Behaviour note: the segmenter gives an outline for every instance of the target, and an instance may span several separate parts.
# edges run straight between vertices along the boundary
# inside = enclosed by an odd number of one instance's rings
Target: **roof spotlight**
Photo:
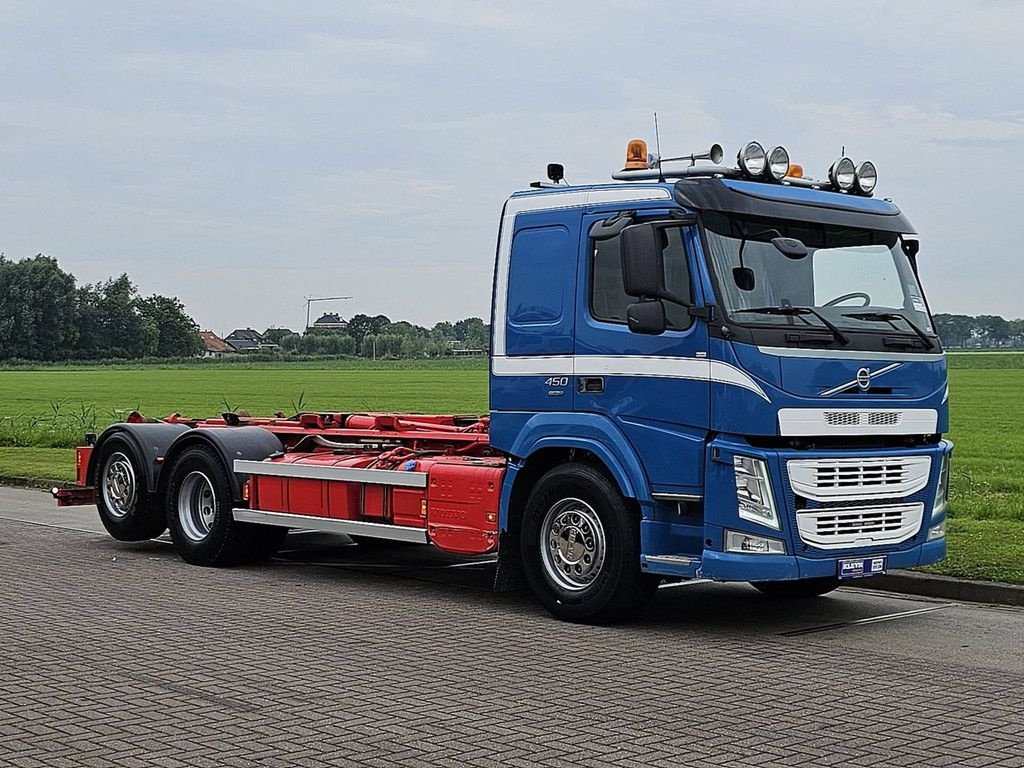
[[[829,179],[832,185],[836,188],[843,191],[848,191],[853,188],[856,176],[854,163],[849,157],[844,157],[833,163],[829,170]]]
[[[877,172],[874,164],[869,161],[864,161],[857,166],[855,173],[855,182],[857,191],[864,195],[871,195],[877,183]]]
[[[788,175],[790,165],[790,161],[788,153],[784,147],[776,146],[767,152],[767,163],[769,174],[775,181],[780,181]]]
[[[739,165],[744,174],[751,177],[759,177],[764,173],[766,166],[766,156],[764,148],[757,141],[752,141],[742,148],[738,154],[737,159]]]

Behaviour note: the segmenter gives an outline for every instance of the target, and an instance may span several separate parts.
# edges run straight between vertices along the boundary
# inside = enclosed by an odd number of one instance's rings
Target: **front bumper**
[[[812,558],[790,555],[759,555],[719,552],[707,550],[703,554],[696,576],[719,581],[775,581],[830,577],[837,576],[839,557]],[[887,569],[909,568],[941,561],[946,555],[946,540],[942,539],[916,546],[908,550],[887,552],[874,549],[868,554],[887,556]]]
[[[913,448],[846,450],[808,450],[757,448],[741,438],[721,436],[710,443],[706,463],[706,493],[704,511],[704,543],[699,570],[701,577],[725,581],[785,580],[832,577],[838,574],[838,561],[866,557],[886,556],[888,569],[913,567],[943,560],[947,551],[945,539],[927,541],[928,530],[945,518],[945,509],[936,510],[936,493],[939,483],[941,458],[953,450],[949,441]],[[869,462],[888,467],[891,463],[880,459],[908,459],[925,456],[931,459],[926,483],[894,489],[893,494],[879,494],[877,486],[859,485],[855,493],[821,503],[797,494],[787,468],[791,460],[829,462],[838,459],[856,464]],[[913,505],[923,507],[917,531],[906,529],[891,541],[864,542],[859,539],[873,537],[869,534],[829,544],[814,543],[822,537],[802,536],[799,525],[808,520],[807,515],[821,509],[827,521],[829,508],[841,513]],[[778,527],[750,522],[738,517],[733,460],[737,455],[762,460],[770,473],[771,491],[778,517]],[[768,554],[726,551],[725,531],[774,538],[785,543],[785,554]]]

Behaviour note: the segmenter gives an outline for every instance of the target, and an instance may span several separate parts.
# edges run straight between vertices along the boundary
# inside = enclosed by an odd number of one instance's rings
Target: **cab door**
[[[710,420],[710,377],[708,325],[683,306],[665,303],[668,329],[661,335],[633,334],[626,325],[626,307],[638,300],[625,294],[622,279],[621,233],[602,240],[590,236],[595,223],[608,221],[616,212],[585,214],[582,228],[574,356],[576,388],[575,411],[601,414],[612,420],[632,445],[646,471],[654,493],[702,494],[704,447]],[[700,248],[695,225],[665,229],[663,253],[667,289],[700,307],[704,304],[695,261]],[[639,212],[639,216],[668,219],[668,211]]]

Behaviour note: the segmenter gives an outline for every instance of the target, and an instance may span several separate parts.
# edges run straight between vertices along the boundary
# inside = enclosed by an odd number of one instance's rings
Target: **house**
[[[251,328],[244,329],[236,329],[226,336],[224,340],[238,352],[249,353],[260,351],[275,351],[280,348],[278,345],[265,339],[263,335]]]
[[[317,329],[342,331],[346,329],[348,325],[347,321],[343,320],[337,313],[325,313],[313,323],[312,327]]]
[[[236,353],[236,349],[224,340],[219,337],[213,332],[208,330],[198,332],[203,345],[202,356],[210,358],[222,357],[225,355]]]

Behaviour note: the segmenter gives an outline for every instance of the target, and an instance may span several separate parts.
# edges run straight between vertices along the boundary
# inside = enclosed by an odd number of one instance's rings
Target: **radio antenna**
[[[662,172],[660,142],[660,136],[658,123],[657,112],[653,112],[656,141],[657,163],[659,177],[659,182],[665,182]]]

